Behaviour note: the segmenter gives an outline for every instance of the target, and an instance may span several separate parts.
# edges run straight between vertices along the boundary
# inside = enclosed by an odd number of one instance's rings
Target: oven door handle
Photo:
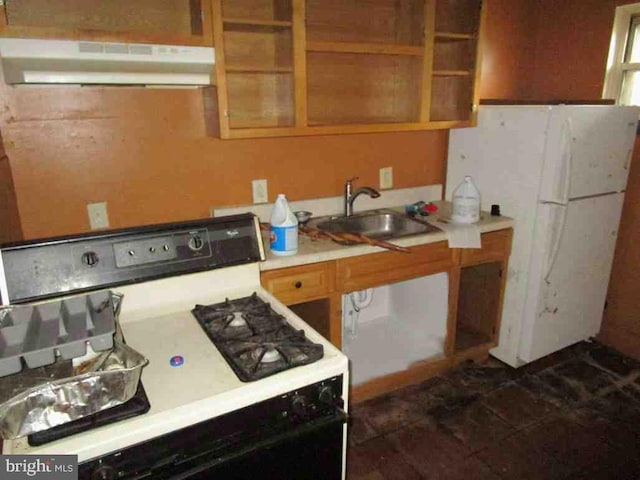
[[[176,471],[172,473],[166,473],[155,471],[149,472],[154,479],[173,480],[188,480],[189,478],[217,465],[236,459],[257,450],[270,447],[275,446],[287,440],[300,436],[338,424],[345,424],[348,420],[348,416],[346,412],[338,407],[334,407],[333,412],[329,415],[303,423],[294,429],[284,431],[266,439],[261,440],[250,447],[240,448],[232,453],[220,455],[216,454],[212,460],[206,461],[201,461],[198,465],[183,471]],[[179,465],[174,465],[174,469],[179,468]]]

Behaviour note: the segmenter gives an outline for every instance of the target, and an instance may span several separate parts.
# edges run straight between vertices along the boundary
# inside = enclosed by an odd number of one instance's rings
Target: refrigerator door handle
[[[561,157],[563,160],[562,164],[565,174],[562,194],[559,198],[555,198],[545,201],[540,202],[545,203],[559,205],[567,205],[569,200],[571,188],[571,184],[573,152],[572,151],[573,132],[571,119],[567,118],[565,121],[562,133],[562,152]]]
[[[630,164],[632,160],[633,152],[633,148],[629,149],[628,150],[627,155],[627,159],[624,166],[624,170],[629,170]]]
[[[544,279],[545,283],[549,284],[549,278],[552,272],[554,266],[556,262],[560,248],[561,241],[566,227],[567,221],[567,214],[568,206],[558,205],[558,207],[562,209],[560,225],[559,231],[556,236],[554,244],[551,250]]]
[[[562,203],[568,204],[571,190],[571,183],[573,160],[573,151],[572,147],[573,139],[573,127],[571,118],[567,118],[565,124],[565,144],[566,166],[565,173],[566,171],[564,190],[564,202]]]

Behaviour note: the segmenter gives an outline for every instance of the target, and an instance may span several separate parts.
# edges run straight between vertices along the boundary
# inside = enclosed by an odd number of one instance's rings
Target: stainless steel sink
[[[348,216],[325,217],[312,220],[308,226],[332,233],[359,233],[373,239],[389,239],[440,231],[438,228],[424,222],[411,218],[406,215],[390,210],[366,211]]]

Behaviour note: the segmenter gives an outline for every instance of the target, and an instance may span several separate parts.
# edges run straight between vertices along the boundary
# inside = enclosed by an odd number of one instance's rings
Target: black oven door
[[[203,480],[207,479],[234,480],[272,479],[277,480],[342,480],[344,434],[347,415],[342,408],[342,376],[337,376],[245,407],[166,434],[86,462],[79,465],[79,479],[84,480]]]
[[[286,480],[342,480],[343,452],[343,431],[346,415],[341,411],[336,411],[335,415],[298,427],[290,431],[280,433],[273,437],[233,452],[211,452],[207,455],[184,462],[172,465],[163,472],[155,470],[152,475],[153,479],[174,480],[250,480],[261,479]]]
[[[219,422],[206,422],[80,465],[79,470],[79,480],[86,480],[245,480],[267,479],[272,480],[342,480],[344,430],[347,416],[342,409],[337,407],[315,419],[290,424],[282,423],[278,425],[255,422],[249,428],[217,437]]]

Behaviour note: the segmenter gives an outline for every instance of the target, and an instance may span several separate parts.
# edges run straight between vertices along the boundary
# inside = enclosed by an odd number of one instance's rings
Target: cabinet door
[[[211,12],[208,0],[58,0],[4,0],[2,8],[4,15],[0,16],[0,34],[4,36],[24,38],[49,38],[73,40],[87,40],[178,45],[212,46]]]

